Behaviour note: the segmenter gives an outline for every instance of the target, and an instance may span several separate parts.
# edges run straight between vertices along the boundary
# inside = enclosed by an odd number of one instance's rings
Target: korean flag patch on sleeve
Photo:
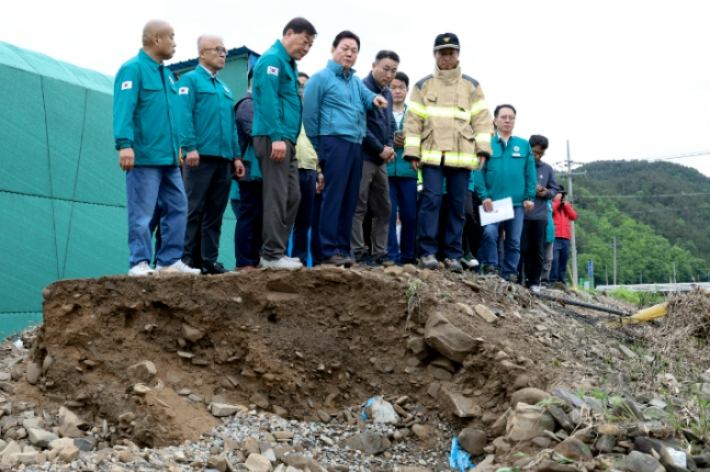
[[[189,93],[189,88],[187,87],[182,87],[180,88],[179,89],[179,95],[188,95]]]
[[[270,75],[278,76],[279,74],[279,69],[275,67],[271,66],[268,66],[267,69],[267,74]]]
[[[127,90],[132,89],[132,81],[126,81],[121,84],[121,90]]]

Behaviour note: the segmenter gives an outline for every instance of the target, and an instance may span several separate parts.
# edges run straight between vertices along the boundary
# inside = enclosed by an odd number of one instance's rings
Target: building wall
[[[128,267],[127,222],[124,173],[120,170],[114,144],[112,124],[113,78],[93,71],[57,61],[47,56],[0,42],[0,139],[4,151],[0,160],[0,268],[0,336],[10,335],[42,321],[42,289],[56,280],[67,278],[99,277],[110,274],[126,274]],[[219,260],[228,268],[234,267],[234,215],[228,207],[223,227]],[[222,75],[239,99],[246,89],[247,55],[242,60],[232,61]]]

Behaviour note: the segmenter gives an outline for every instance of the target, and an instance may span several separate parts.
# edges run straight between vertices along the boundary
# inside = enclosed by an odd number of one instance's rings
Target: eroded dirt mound
[[[333,415],[376,395],[408,395],[421,411],[439,411],[443,419],[480,426],[504,412],[516,382],[544,389],[561,377],[546,370],[555,354],[547,354],[520,324],[520,315],[532,304],[526,291],[503,282],[492,287],[471,274],[459,275],[426,271],[373,270],[323,268],[293,272],[265,270],[217,277],[175,276],[136,279],[122,276],[60,281],[44,289],[44,326],[35,341],[33,363],[43,368],[36,387],[25,386],[27,396],[37,392],[37,400],[63,403],[99,426],[105,421],[116,428],[115,439],[123,436],[153,447],[195,437],[219,423],[206,406],[212,401],[257,406],[290,418],[318,420],[321,410]],[[442,317],[474,342],[475,348],[465,356],[437,353],[425,327],[430,316]],[[491,307],[493,320],[478,312],[477,305]],[[158,372],[153,375],[143,364],[152,361]],[[151,389],[141,393],[141,381]]]

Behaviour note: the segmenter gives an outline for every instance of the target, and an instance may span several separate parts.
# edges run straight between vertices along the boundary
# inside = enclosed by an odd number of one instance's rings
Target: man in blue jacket
[[[286,255],[290,234],[296,218],[300,200],[300,192],[295,145],[301,129],[302,106],[299,94],[298,69],[295,61],[302,59],[309,51],[317,33],[312,24],[304,18],[295,18],[288,23],[283,31],[283,38],[279,40],[261,56],[254,68],[253,85],[254,118],[253,123],[253,145],[263,176],[263,202],[264,206],[263,245],[261,252],[260,267],[282,269],[299,269],[303,266],[299,260]]]
[[[162,244],[156,256],[156,270],[162,270],[168,268],[172,271],[197,274],[201,271],[186,266],[181,260],[186,226],[187,202],[178,162],[179,138],[177,97],[178,92],[175,78],[162,62],[173,57],[175,50],[174,32],[172,27],[164,21],[155,20],[146,24],[143,31],[143,46],[138,55],[122,65],[115,78],[113,113],[116,148],[119,152],[119,164],[126,173],[126,186],[130,259],[129,276],[143,276],[155,274],[148,264],[152,259],[150,222],[158,204],[161,212],[160,225]]]
[[[325,184],[320,217],[319,232],[324,264],[348,267],[354,263],[350,257],[350,246],[354,214],[358,199],[362,169],[362,143],[366,133],[366,111],[374,107],[387,108],[387,100],[369,90],[355,74],[354,67],[360,47],[360,37],[349,31],[343,31],[337,35],[333,43],[332,56],[326,68],[314,74],[307,83],[304,90],[303,119],[306,132],[317,152]]]
[[[415,253],[417,198],[417,183],[418,173],[412,169],[409,163],[403,159],[404,149],[404,119],[407,109],[405,102],[408,93],[409,79],[407,75],[398,71],[390,87],[393,104],[392,115],[395,132],[394,142],[395,152],[395,159],[387,163],[388,183],[390,192],[391,212],[388,239],[388,257],[398,265],[411,264],[416,264]],[[401,225],[400,237],[398,242],[396,227],[398,214]]]
[[[188,214],[183,261],[188,265],[192,265],[191,255],[199,243],[201,245],[202,274],[220,274],[228,272],[217,260],[223,215],[229,199],[231,180],[234,167],[233,162],[240,156],[233,108],[234,100],[231,90],[217,76],[219,71],[224,68],[227,51],[221,38],[205,35],[198,38],[199,65],[193,70],[183,75],[179,82],[178,100],[180,107],[181,146],[185,155],[185,189],[188,201]]]
[[[394,127],[392,117],[392,94],[388,88],[396,74],[400,59],[394,51],[382,50],[377,55],[371,72],[362,82],[371,91],[381,95],[389,102],[385,109],[375,108],[367,111],[367,127],[362,146],[363,165],[359,191],[359,200],[354,214],[351,244],[354,257],[363,266],[390,266],[395,263],[387,255],[388,232],[391,209],[386,164],[395,158],[394,141]],[[366,245],[363,233],[363,223],[369,207],[373,215],[371,233],[372,252]]]

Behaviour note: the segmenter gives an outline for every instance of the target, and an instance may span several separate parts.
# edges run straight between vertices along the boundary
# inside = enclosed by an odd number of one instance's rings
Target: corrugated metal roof
[[[109,94],[113,94],[113,78],[96,71],[79,67],[65,62],[59,61],[43,54],[18,47],[8,43],[0,42],[0,65],[33,73]]]
[[[238,58],[244,56],[248,54],[258,57],[261,55],[255,52],[247,47],[242,45],[242,47],[230,49],[227,53],[227,60]],[[199,62],[199,58],[195,58],[187,60],[168,65],[169,69],[174,72],[179,71],[186,69],[191,69],[196,67]]]

